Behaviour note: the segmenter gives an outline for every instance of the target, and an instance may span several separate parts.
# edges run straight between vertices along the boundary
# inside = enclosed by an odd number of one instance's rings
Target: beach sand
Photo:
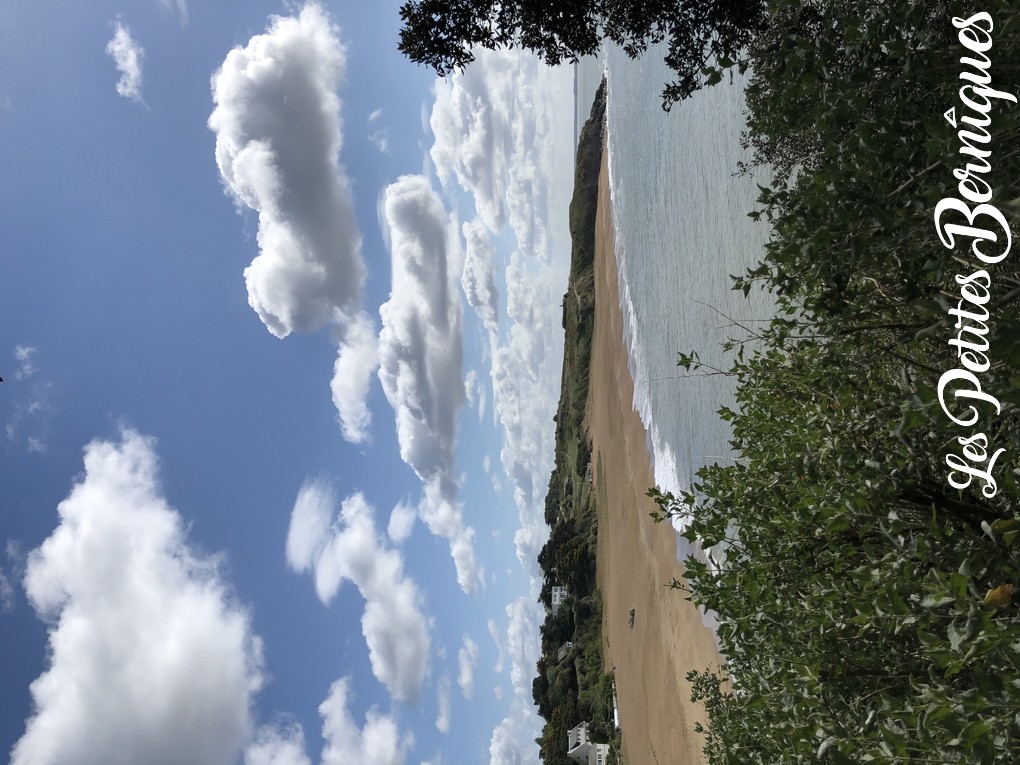
[[[719,666],[719,658],[712,633],[704,626],[696,608],[681,593],[665,586],[675,578],[682,578],[683,566],[677,562],[675,537],[668,525],[654,523],[649,514],[656,506],[644,493],[654,484],[644,426],[632,406],[633,387],[623,335],[611,215],[607,155],[604,150],[600,174],[596,235],[596,323],[593,343],[589,416],[599,523],[598,578],[604,602],[603,638],[607,670],[614,667],[626,762],[635,765],[683,765],[703,762],[704,736],[694,732],[695,722],[707,722],[703,706],[690,702],[690,687],[685,677],[688,670]],[[636,609],[633,627],[628,626],[630,608]]]

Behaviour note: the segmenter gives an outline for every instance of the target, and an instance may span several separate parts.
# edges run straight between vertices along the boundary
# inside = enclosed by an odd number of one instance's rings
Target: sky
[[[466,70],[442,80],[398,54],[399,3],[160,0],[0,1],[0,553],[0,743],[14,765],[165,763],[270,765],[536,762],[540,724],[530,698],[542,619],[537,554],[548,535],[542,509],[550,472],[562,355],[561,304],[569,262],[567,215],[573,168],[573,73],[516,52],[482,52]]]

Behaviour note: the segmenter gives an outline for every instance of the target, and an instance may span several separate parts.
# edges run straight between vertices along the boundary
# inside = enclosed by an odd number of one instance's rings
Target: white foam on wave
[[[634,387],[632,406],[639,415],[646,431],[646,443],[656,484],[661,490],[676,493],[683,489],[676,454],[663,436],[652,418],[652,405],[648,389],[638,381],[650,379],[648,367],[637,341],[637,318],[626,275],[627,252],[623,244],[624,239],[620,226],[619,216],[614,215],[612,219],[614,234],[614,252],[617,268],[619,294],[618,300],[623,318],[623,339],[628,355],[628,368]],[[623,209],[622,192],[616,180],[618,175],[615,169],[613,145],[613,131],[608,128],[606,137],[609,171],[609,183],[611,207],[614,211]],[[612,81],[607,66],[607,115],[611,114],[608,108],[612,95]],[[677,532],[682,532],[685,526],[678,518],[673,524]]]

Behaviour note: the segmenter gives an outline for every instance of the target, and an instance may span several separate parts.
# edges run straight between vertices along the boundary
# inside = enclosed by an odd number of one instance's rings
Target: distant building
[[[555,614],[558,610],[559,606],[565,601],[568,595],[567,587],[557,585],[552,587],[551,604],[552,613]]]
[[[568,732],[568,747],[567,756],[580,765],[605,765],[610,747],[606,744],[591,742],[588,737],[587,722],[582,722]]]
[[[557,662],[562,661],[573,647],[573,641],[567,641],[558,649],[558,653]]]

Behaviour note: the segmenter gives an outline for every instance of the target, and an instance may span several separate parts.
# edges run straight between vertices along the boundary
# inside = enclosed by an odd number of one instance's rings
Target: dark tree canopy
[[[667,109],[707,83],[705,69],[715,61],[729,67],[763,25],[763,0],[558,0],[508,0],[408,0],[401,8],[402,27],[398,49],[412,60],[431,67],[442,77],[473,62],[475,49],[523,48],[537,53],[548,64],[553,65],[596,54],[604,38],[621,46],[633,58],[645,52],[649,46],[665,41],[669,45],[665,61],[677,76],[674,82],[665,84],[662,106]]]

